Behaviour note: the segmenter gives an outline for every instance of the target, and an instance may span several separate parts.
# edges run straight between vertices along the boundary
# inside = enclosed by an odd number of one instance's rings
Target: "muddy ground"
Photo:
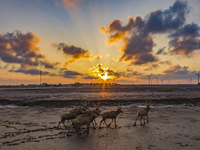
[[[145,126],[140,126],[138,119],[137,125],[133,126],[137,111],[142,108],[134,107],[136,108],[123,108],[124,112],[118,115],[117,122],[118,127],[116,129],[113,123],[110,127],[106,127],[105,124],[102,124],[103,129],[97,129],[102,116],[97,117],[97,125],[95,130],[91,128],[88,134],[77,135],[73,129],[69,132],[62,124],[59,128],[55,128],[60,120],[59,115],[69,111],[67,108],[4,108],[0,109],[0,149],[5,150],[15,149],[16,150],[27,149],[34,150],[36,149],[41,150],[45,149],[54,150],[61,150],[65,149],[72,150],[78,149],[87,150],[112,150],[119,150],[124,149],[128,150],[139,149],[143,150],[144,149],[174,150],[181,149],[200,149],[200,136],[199,132],[200,116],[199,118],[200,110],[199,106],[194,107],[184,106],[181,107],[177,106],[172,107],[153,107],[149,112],[149,123],[146,123]],[[105,107],[100,109],[103,111],[112,110],[118,109],[115,107]],[[71,122],[66,121],[66,125],[70,126]],[[85,130],[85,126],[80,131],[82,132]],[[107,120],[109,123],[111,120]]]

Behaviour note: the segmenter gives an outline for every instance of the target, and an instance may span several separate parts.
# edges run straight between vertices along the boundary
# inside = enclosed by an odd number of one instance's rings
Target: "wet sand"
[[[194,149],[200,149],[200,136],[199,132],[200,116],[199,118],[200,110],[200,106],[193,107],[185,106],[183,107],[153,107],[149,112],[149,123],[146,123],[145,126],[140,126],[138,119],[137,125],[133,126],[137,111],[142,108],[134,107],[136,108],[123,108],[124,112],[118,115],[117,122],[118,127],[115,129],[113,123],[111,127],[107,127],[102,123],[102,129],[95,129],[90,128],[90,132],[87,134],[77,135],[73,129],[69,134],[62,124],[57,130],[56,126],[60,120],[59,115],[70,110],[66,108],[0,108],[0,149],[5,150],[16,149],[14,150],[28,149],[32,150],[36,149],[41,150],[45,149],[54,150],[61,150],[65,149],[72,150],[78,149],[87,150],[116,150],[127,149],[125,150],[139,149],[143,150],[150,149],[168,150],[170,149],[174,150],[181,149],[189,150]],[[115,110],[115,107],[106,107],[100,109],[103,111],[110,110]],[[99,124],[101,117],[100,115],[97,119],[97,123]],[[66,121],[66,125],[71,125],[71,123]],[[84,126],[81,131],[85,130]],[[111,120],[106,121],[110,122]]]

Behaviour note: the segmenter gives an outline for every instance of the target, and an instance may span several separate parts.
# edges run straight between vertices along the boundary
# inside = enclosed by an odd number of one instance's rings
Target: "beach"
[[[62,91],[63,89],[55,91],[48,97],[45,95],[50,95],[48,92],[43,92],[34,94],[34,89],[29,91],[29,93],[22,90],[20,94],[18,89],[1,89],[2,93],[1,97],[0,120],[0,149],[5,150],[15,149],[16,150],[27,149],[31,150],[36,149],[41,150],[45,149],[54,150],[65,149],[72,150],[76,149],[89,150],[100,150],[105,149],[109,150],[113,149],[118,150],[125,149],[129,150],[136,149],[144,150],[149,149],[167,150],[172,149],[172,150],[183,149],[187,150],[196,149],[200,149],[200,141],[199,126],[200,122],[199,87],[182,87],[172,92],[155,92],[158,89],[150,87],[146,89],[138,91],[133,94],[126,92],[122,109],[124,112],[119,114],[117,117],[117,128],[114,127],[114,121],[109,128],[105,124],[101,124],[103,128],[99,129],[98,126],[102,118],[100,115],[96,120],[97,122],[96,129],[90,128],[89,134],[83,133],[86,128],[84,125],[81,130],[82,135],[78,135],[71,127],[71,122],[66,121],[65,123],[69,128],[65,128],[62,123],[58,129],[57,126],[60,119],[60,115],[66,113],[71,109],[78,106],[73,103],[71,99],[66,100],[62,93],[57,91]],[[137,125],[133,126],[138,110],[145,108],[142,104],[149,98],[152,103],[149,113],[149,122],[142,126],[140,126],[139,118],[137,121]],[[118,106],[118,102],[123,100],[114,99],[110,100],[109,92],[104,94],[105,102],[100,101],[100,108],[102,112],[116,110]],[[91,102],[91,108],[94,106],[92,101],[97,101],[101,98],[97,96],[97,99],[89,99]],[[59,97],[60,94],[59,102],[48,104],[54,100]],[[77,102],[79,93],[78,92],[74,94],[76,97],[75,101]],[[157,87],[160,89],[167,88],[165,87]],[[6,91],[11,94],[6,96],[6,95]],[[32,96],[32,100],[26,98]],[[103,94],[100,92],[96,92],[96,94]],[[86,98],[94,96],[92,94]],[[61,104],[66,104],[62,108]],[[111,119],[106,121],[111,123]],[[88,91],[84,94],[88,95]],[[117,93],[113,92],[112,95]]]

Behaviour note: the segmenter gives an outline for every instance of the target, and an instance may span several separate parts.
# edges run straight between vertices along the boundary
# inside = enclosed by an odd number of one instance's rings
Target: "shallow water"
[[[124,107],[138,107],[146,101],[152,101],[152,106],[164,106],[162,107],[177,105],[200,105],[200,86],[192,85],[179,86],[165,85],[148,86],[110,86],[103,89],[99,86],[95,87],[91,86],[83,87],[50,87],[28,88],[0,88],[0,106],[8,108],[19,107],[69,107],[80,106],[80,101],[89,101],[91,106],[97,105],[98,100],[101,106],[117,106],[123,102]],[[158,92],[159,89],[173,89],[169,92]]]

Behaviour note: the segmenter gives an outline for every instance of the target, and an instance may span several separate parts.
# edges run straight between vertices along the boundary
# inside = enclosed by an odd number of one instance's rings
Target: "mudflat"
[[[61,150],[65,149],[70,150],[122,150],[120,149],[131,150],[137,149],[144,150],[148,149],[163,150],[175,150],[180,149],[188,150],[195,149],[200,149],[200,136],[199,132],[200,118],[200,86],[131,86],[126,87],[117,87],[105,88],[102,92],[102,88],[91,87],[61,88],[0,88],[0,149],[5,150],[13,149],[18,150],[24,149],[29,150],[42,150],[46,149],[53,150]],[[76,103],[81,100],[88,100],[93,108],[93,102],[100,101],[100,109],[102,112],[116,110],[119,102],[123,102],[122,112],[117,117],[117,127],[116,129],[113,122],[109,128],[103,122],[101,130],[98,127],[102,118],[100,115],[96,120],[97,124],[94,130],[91,126],[89,133],[84,133],[86,127],[82,125],[81,132],[79,136],[71,126],[71,122],[66,121],[65,124],[69,127],[65,128],[62,123],[58,129],[57,127],[61,115],[68,112],[71,108],[78,107]],[[149,122],[142,127],[138,118],[136,126],[133,126],[138,110],[143,109],[142,105],[147,99],[152,101],[151,109],[149,111]],[[112,122],[108,118],[107,123]],[[157,91],[160,89],[164,89],[164,91]],[[167,91],[165,89],[173,89]]]
[[[26,149],[32,150],[36,149],[41,150],[47,149],[52,150],[61,150],[65,149],[72,150],[78,149],[87,150],[100,150],[105,149],[109,150],[112,149],[119,150],[124,149],[128,150],[137,149],[153,149],[166,150],[189,149],[187,150],[196,149],[200,149],[200,136],[199,132],[200,116],[199,118],[200,110],[199,106],[194,107],[184,106],[181,107],[177,106],[171,107],[153,107],[149,112],[149,122],[142,126],[141,127],[138,119],[137,125],[133,126],[136,116],[137,111],[142,108],[134,107],[136,108],[123,108],[124,113],[119,114],[117,118],[117,128],[114,127],[114,123],[109,127],[102,123],[102,129],[98,129],[98,126],[101,119],[100,115],[96,120],[98,124],[94,130],[91,126],[89,133],[82,133],[87,129],[83,126],[81,130],[82,135],[78,135],[73,129],[70,131],[62,125],[58,129],[57,126],[60,120],[59,115],[70,111],[66,108],[0,108],[0,149],[5,150],[15,149],[16,150]],[[114,110],[118,107],[106,107],[101,109],[103,112],[107,110]],[[71,122],[66,121],[66,125],[70,126]],[[109,123],[111,120],[107,120]]]

